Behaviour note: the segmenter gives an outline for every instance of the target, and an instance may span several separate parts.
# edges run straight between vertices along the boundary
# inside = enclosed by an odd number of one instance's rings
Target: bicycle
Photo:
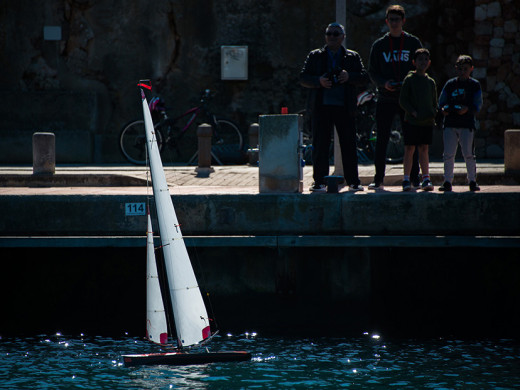
[[[375,117],[375,110],[377,99],[376,94],[371,91],[364,91],[358,95],[357,100],[358,110],[356,116],[356,126],[357,128],[356,139],[358,162],[365,163],[373,161],[375,154],[375,149],[377,138],[377,129]],[[404,154],[404,139],[402,135],[401,121],[397,114],[393,121],[391,129],[389,142],[387,148],[386,163],[402,163]],[[310,118],[306,114],[306,110],[303,110],[298,113],[303,116],[303,137],[304,159],[307,164],[312,164],[312,134],[310,124]],[[329,163],[334,164],[333,151],[333,142],[331,142]]]
[[[181,140],[195,122],[199,114],[203,114],[213,130],[211,154],[216,163],[220,165],[227,163],[241,163],[245,161],[246,155],[243,149],[244,145],[243,137],[239,128],[233,121],[215,115],[209,111],[208,102],[215,95],[207,88],[203,93],[198,105],[189,109],[179,116],[172,118],[167,115],[163,98],[153,97],[150,101],[149,105],[160,152],[167,148],[177,154],[170,157],[175,161],[182,161],[187,156],[191,156],[187,161],[187,165],[192,164],[198,156],[196,136],[182,142]],[[130,162],[137,165],[144,165],[146,161],[146,140],[143,120],[139,119],[128,122],[122,128],[119,139],[119,147],[124,157]],[[187,123],[180,129],[176,126],[178,121],[188,116]]]
[[[371,91],[364,91],[358,95],[358,110],[356,119],[357,131],[358,162],[371,162],[375,157],[375,150],[377,138],[377,128],[375,116],[377,97],[375,93]],[[404,155],[404,139],[402,133],[402,128],[399,115],[395,115],[390,130],[390,136],[387,148],[386,157],[386,163],[393,164],[402,163]]]

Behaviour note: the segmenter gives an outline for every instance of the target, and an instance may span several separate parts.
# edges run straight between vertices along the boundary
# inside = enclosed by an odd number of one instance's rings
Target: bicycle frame
[[[182,114],[172,119],[170,119],[164,112],[165,118],[165,122],[168,121],[170,125],[174,124],[179,120],[191,114],[191,116],[187,122],[184,126],[179,132],[177,138],[179,138],[186,133],[186,132],[190,127],[193,123],[201,111],[204,111],[208,118],[211,122],[212,127],[215,128],[216,124],[215,116],[209,112],[206,106],[206,102],[204,100],[201,105],[191,108]],[[167,138],[169,138],[171,129],[169,128],[168,135],[167,133]]]
[[[180,119],[181,119],[191,114],[193,115],[191,117],[186,124],[182,129],[180,132],[182,134],[186,132],[191,125],[195,120],[202,108],[201,106],[197,106],[190,109],[186,111],[186,112],[175,118],[173,120],[174,123]]]

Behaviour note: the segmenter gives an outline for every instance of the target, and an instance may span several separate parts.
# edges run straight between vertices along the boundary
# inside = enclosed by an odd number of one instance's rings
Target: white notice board
[[[221,46],[221,80],[248,80],[248,46]]]

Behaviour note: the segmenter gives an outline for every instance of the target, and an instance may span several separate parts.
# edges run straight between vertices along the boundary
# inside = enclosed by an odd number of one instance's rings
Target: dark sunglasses
[[[332,36],[337,37],[341,35],[343,35],[343,34],[337,31],[331,32],[329,31],[324,34],[327,36]]]

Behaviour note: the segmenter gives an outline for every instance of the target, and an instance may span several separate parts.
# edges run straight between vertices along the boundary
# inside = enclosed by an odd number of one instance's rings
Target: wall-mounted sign
[[[125,215],[127,216],[146,215],[146,207],[145,203],[125,203]]]
[[[248,46],[221,46],[221,80],[248,80]]]

